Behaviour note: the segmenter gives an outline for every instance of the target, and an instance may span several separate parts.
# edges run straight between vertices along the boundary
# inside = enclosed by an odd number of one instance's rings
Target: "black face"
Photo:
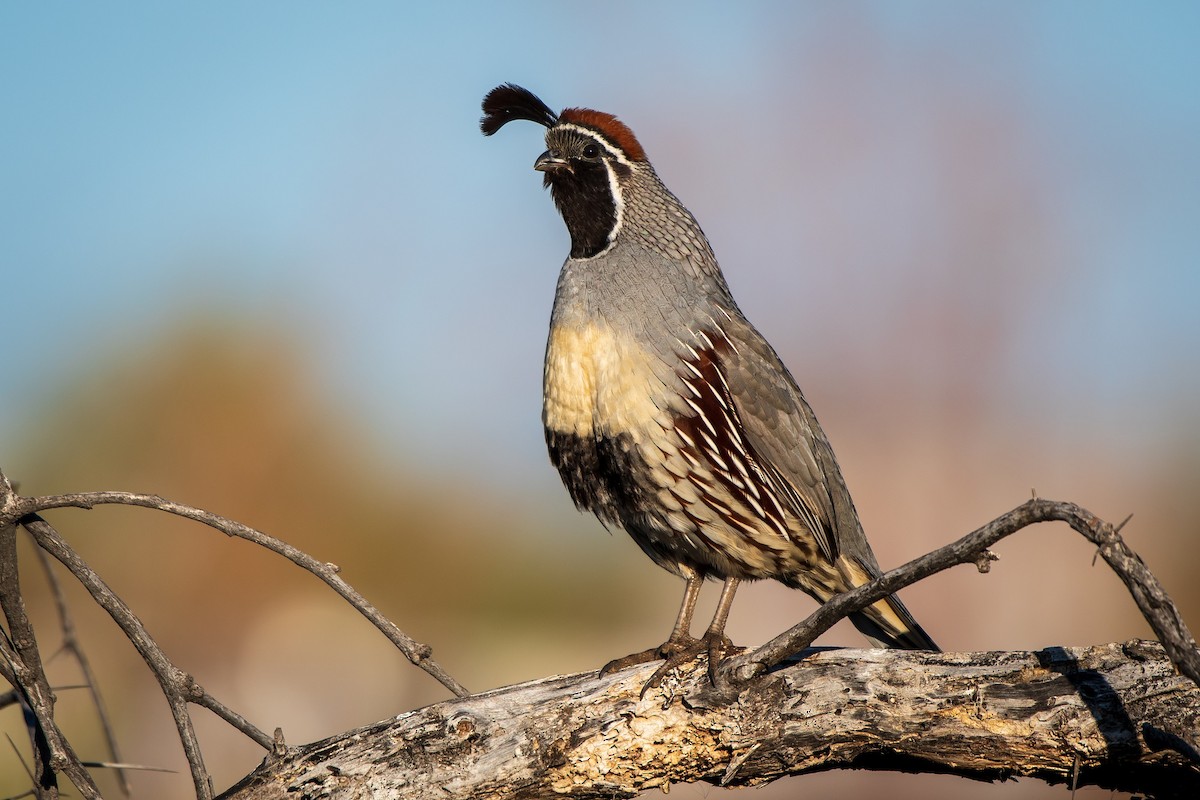
[[[603,144],[576,129],[551,129],[547,136],[548,154],[556,164],[546,169],[544,181],[548,187],[572,238],[571,258],[590,258],[607,248],[618,221],[618,198],[614,196],[616,177],[628,172],[628,167],[617,160]]]

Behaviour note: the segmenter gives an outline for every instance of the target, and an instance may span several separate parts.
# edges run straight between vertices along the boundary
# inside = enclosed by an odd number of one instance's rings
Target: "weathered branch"
[[[39,546],[63,564],[89,592],[95,600],[121,628],[157,679],[170,708],[191,772],[198,800],[206,800],[213,795],[211,779],[205,767],[202,753],[187,706],[190,699],[202,693],[189,676],[170,661],[134,613],[80,557],[49,524],[35,515],[29,515],[22,519],[22,525],[34,538]]]
[[[229,536],[247,540],[278,554],[322,580],[373,624],[416,666],[428,673],[457,696],[465,696],[470,693],[431,657],[432,649],[408,636],[338,575],[339,568],[334,564],[319,561],[308,554],[276,538],[237,522],[197,508],[174,502],[158,496],[127,492],[105,491],[38,497],[13,497],[12,508],[6,515],[18,518],[57,508],[77,508],[90,509],[98,505],[119,504],[159,510],[205,524]]]
[[[835,768],[939,772],[988,781],[1027,776],[1052,783],[1077,783],[1145,793],[1162,798],[1200,796],[1200,688],[1177,674],[1158,643],[1132,642],[1086,648],[1055,648],[1034,652],[956,654],[844,650],[813,652],[741,687],[733,702],[713,702],[702,663],[678,684],[638,696],[655,664],[600,679],[594,673],[546,679],[436,705],[293,750],[282,758],[272,758],[220,798],[224,800],[282,800],[374,798],[629,797],[642,790],[696,779],[719,785],[745,785]]]
[[[804,622],[755,651],[726,661],[720,688],[706,685],[700,669],[675,691],[684,702],[650,694],[648,708],[635,695],[651,665],[610,683],[587,675],[523,686],[435,707],[313,745],[269,761],[226,795],[231,800],[260,800],[277,797],[373,797],[401,791],[407,797],[553,796],[620,796],[678,781],[707,780],[721,785],[764,782],[780,776],[840,767],[945,772],[986,780],[1022,776],[1077,785],[1093,784],[1168,797],[1200,794],[1200,760],[1196,742],[1198,657],[1194,639],[1166,593],[1112,526],[1076,505],[1034,499],[967,536],[826,604]],[[1072,651],[1059,648],[1033,653],[956,655],[885,652],[818,654],[773,673],[768,672],[839,619],[915,581],[959,563],[986,563],[989,546],[1031,523],[1064,520],[1098,546],[1167,647],[1140,642]],[[1178,678],[1174,665],[1194,680]]]
[[[1034,498],[957,541],[911,561],[856,589],[833,598],[800,623],[755,650],[729,659],[722,665],[721,674],[743,680],[761,673],[812,644],[816,637],[847,616],[923,578],[957,565],[969,563],[986,563],[987,547],[1031,524],[1050,521],[1064,521],[1098,547],[1098,552],[1123,581],[1175,665],[1196,683],[1200,685],[1200,651],[1182,616],[1157,579],[1120,537],[1120,527],[1108,523],[1075,504]]]
[[[129,798],[132,791],[109,714],[99,688],[99,683],[78,637],[74,621],[67,605],[65,594],[47,553],[38,547],[36,553],[50,588],[59,620],[62,637],[61,652],[66,652],[77,664],[97,715],[110,757],[108,762],[115,771],[122,794]]]
[[[190,768],[197,799],[212,798],[213,789],[187,705],[201,705],[272,753],[287,751],[280,731],[270,737],[205,691],[193,678],[170,661],[134,613],[38,513],[48,509],[73,507],[89,509],[99,504],[122,504],[156,509],[204,523],[231,536],[245,539],[283,556],[320,578],[367,618],[412,661],[460,697],[468,693],[430,655],[432,649],[411,639],[337,575],[338,566],[320,561],[274,537],[206,511],[173,502],[157,496],[120,492],[98,492],[27,498],[19,496],[0,471],[0,603],[14,640],[3,639],[1,675],[10,681],[37,722],[31,726],[39,797],[57,797],[56,772],[63,770],[88,798],[100,796],[93,781],[53,721],[53,700],[19,590],[15,550],[15,531],[17,522],[31,534],[41,549],[62,563],[121,628],[156,677],[167,700]]]
[[[13,685],[24,707],[37,723],[30,726],[35,776],[34,791],[38,798],[58,798],[57,772],[61,771],[68,776],[86,798],[99,798],[99,790],[54,720],[54,696],[45,673],[33,628],[28,619],[20,589],[16,548],[16,528],[12,521],[0,519],[0,606],[8,626],[7,633],[0,631],[0,674]],[[0,473],[0,512],[8,509],[14,496],[11,485],[4,475]]]
[[[269,750],[262,766],[223,796],[232,800],[283,798],[628,796],[647,788],[694,780],[734,786],[835,768],[944,772],[981,780],[1026,776],[1054,783],[1091,784],[1165,797],[1199,796],[1200,653],[1177,608],[1113,526],[1070,504],[1034,499],[965,537],[828,602],[804,622],[753,652],[726,661],[718,687],[709,684],[704,663],[688,665],[643,700],[638,696],[653,664],[600,679],[591,674],[553,678],[471,697],[429,657],[429,649],[406,636],[337,576],[337,570],[268,535],[221,517],[151,495],[105,492],[22,499],[0,476],[0,531],[22,524],[42,549],[62,562],[118,622],[158,677],[174,714],[200,799],[213,796],[186,706],[204,705]],[[183,516],[268,548],[318,576],[372,621],[416,664],[443,682],[459,698],[310,745],[288,749],[279,730],[272,739],[206,693],[162,654],[135,616],[36,512],[108,503],[135,505]],[[1145,642],[1023,653],[942,654],[887,651],[804,652],[800,661],[790,656],[839,619],[917,580],[959,563],[985,564],[989,545],[1031,523],[1064,520],[1091,541],[1124,582],[1165,647]],[[52,696],[39,688],[40,657],[22,653],[5,639],[0,669],[35,713],[49,774],[62,769],[89,796],[79,762],[53,722]],[[9,589],[9,630],[24,630],[23,610],[10,602],[20,591]],[[0,585],[15,585],[15,557],[11,577],[0,570]],[[23,669],[29,657],[38,663],[35,671]]]

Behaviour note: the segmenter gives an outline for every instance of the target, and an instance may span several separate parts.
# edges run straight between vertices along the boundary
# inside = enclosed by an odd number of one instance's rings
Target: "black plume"
[[[548,128],[556,124],[559,117],[545,103],[528,90],[511,83],[506,83],[490,91],[485,97],[482,103],[484,114],[479,124],[484,135],[492,135],[510,121],[519,119],[536,122]]]

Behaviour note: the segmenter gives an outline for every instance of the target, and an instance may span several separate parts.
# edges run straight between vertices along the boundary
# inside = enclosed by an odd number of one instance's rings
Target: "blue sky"
[[[137,349],[184,316],[237,320],[257,317],[295,326],[329,392],[391,445],[450,460],[475,450],[544,468],[537,409],[544,330],[567,237],[530,165],[540,150],[540,131],[513,125],[489,141],[478,134],[479,99],[492,85],[509,80],[528,85],[553,106],[590,105],[619,113],[638,131],[661,175],[701,219],[747,312],[777,341],[809,330],[788,299],[816,283],[848,298],[851,284],[820,276],[816,228],[792,203],[864,215],[852,278],[865,286],[904,286],[890,243],[943,236],[944,219],[916,202],[941,152],[916,140],[939,128],[909,111],[928,97],[930,77],[1004,124],[995,141],[1017,143],[1047,235],[1044,258],[1071,261],[1038,298],[1038,282],[1026,276],[1021,324],[1006,328],[1005,372],[1051,390],[1008,389],[1012,407],[1109,428],[1132,413],[1187,413],[1200,399],[1200,146],[1200,7],[1187,3],[931,3],[830,4],[397,4],[235,3],[85,5],[7,4],[0,8],[0,183],[0,258],[9,345],[0,379],[0,459],[15,441],[37,441],[23,422],[84,363]],[[829,63],[849,105],[875,123],[855,136],[907,142],[861,145],[877,159],[846,163],[827,186],[794,169],[810,140],[835,138],[809,110],[823,83],[810,67]],[[899,319],[894,291],[858,294],[861,336],[889,337],[869,321]],[[1038,252],[1041,239],[1013,246],[1014,261]],[[986,305],[1002,275],[980,284],[977,301]],[[817,309],[812,318],[834,324],[848,313]],[[971,162],[951,182],[970,186]],[[802,349],[780,346],[794,366]],[[1089,408],[1074,413],[1083,386]]]

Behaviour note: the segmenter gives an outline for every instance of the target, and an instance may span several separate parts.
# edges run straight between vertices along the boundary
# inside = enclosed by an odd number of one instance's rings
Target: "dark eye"
[[[598,157],[600,153],[600,149],[599,146],[593,143],[585,146],[582,151],[585,158],[593,159]]]

